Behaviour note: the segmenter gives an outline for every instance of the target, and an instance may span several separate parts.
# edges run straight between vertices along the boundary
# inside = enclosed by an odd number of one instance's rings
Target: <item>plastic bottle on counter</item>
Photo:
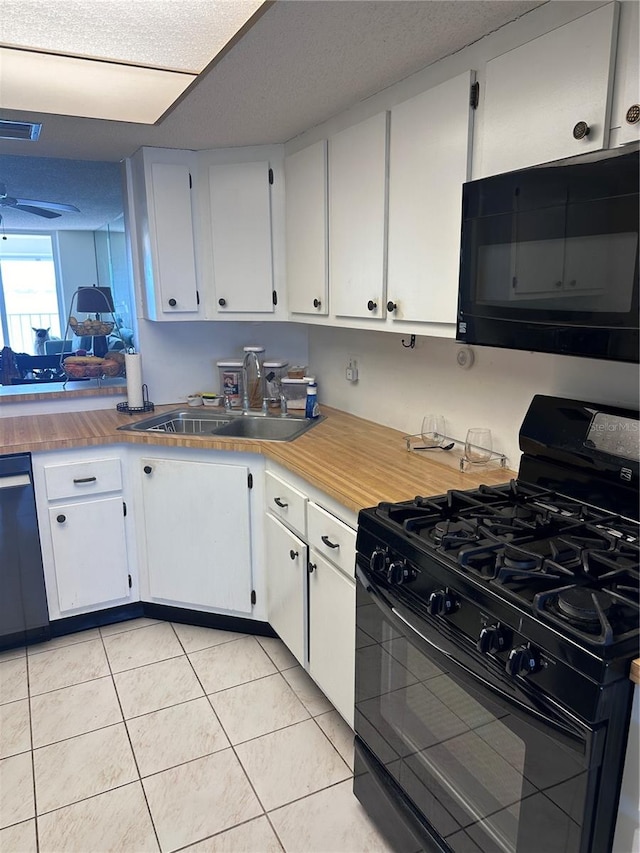
[[[304,377],[308,382],[307,389],[305,413],[305,417],[313,419],[320,416],[320,411],[317,399],[317,384],[314,377]]]

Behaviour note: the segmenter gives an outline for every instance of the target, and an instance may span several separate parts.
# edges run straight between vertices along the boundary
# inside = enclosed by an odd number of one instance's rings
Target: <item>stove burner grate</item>
[[[592,590],[588,588],[578,586],[565,590],[558,594],[558,610],[570,619],[580,623],[593,623],[597,624],[600,620],[600,614],[609,612],[613,602],[604,592]]]

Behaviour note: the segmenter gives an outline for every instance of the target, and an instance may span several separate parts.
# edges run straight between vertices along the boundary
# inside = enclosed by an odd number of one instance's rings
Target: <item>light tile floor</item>
[[[135,853],[183,850],[204,853],[372,853],[389,850],[352,794],[352,731],[279,640],[144,619],[139,619],[56,639],[40,645],[0,654],[0,852],[5,853],[103,853]]]

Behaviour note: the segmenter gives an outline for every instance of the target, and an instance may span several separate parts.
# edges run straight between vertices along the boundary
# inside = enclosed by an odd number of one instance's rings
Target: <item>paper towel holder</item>
[[[148,385],[142,384],[143,404],[141,407],[130,407],[127,402],[118,403],[116,406],[117,411],[122,413],[135,414],[154,411],[154,403],[150,402],[148,398]]]

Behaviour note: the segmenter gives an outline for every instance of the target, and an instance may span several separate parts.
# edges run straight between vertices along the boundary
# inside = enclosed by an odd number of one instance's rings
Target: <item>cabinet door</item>
[[[104,605],[126,599],[129,595],[129,579],[123,503],[121,496],[107,499],[50,507],[49,512],[59,609],[62,613],[76,609]]]
[[[620,19],[616,61],[611,128],[619,128],[615,141],[619,146],[640,139],[640,54],[638,50],[638,34],[640,26],[640,4],[631,0],[620,5]]]
[[[214,284],[219,313],[254,312],[273,312],[273,273],[270,190],[270,171],[268,162],[217,164],[209,167],[209,182]]]
[[[328,247],[327,222],[327,140],[322,140],[288,157],[285,161],[287,287],[289,310],[294,313],[326,315],[328,311]]]
[[[196,279],[191,200],[191,181],[189,167],[183,164],[155,162],[150,165],[151,185],[148,190],[150,208],[149,215],[149,224],[153,255],[156,305],[160,315],[157,319],[194,319],[184,315],[199,313],[199,306]]]
[[[307,568],[307,545],[267,512],[265,518],[268,621],[292,653],[304,667],[305,661],[305,579]]]
[[[388,298],[396,306],[393,313],[394,320],[454,323],[456,318],[458,286],[462,196],[462,184],[468,179],[472,120],[469,95],[474,72],[467,72],[394,107],[391,114],[389,201]]]
[[[202,607],[247,613],[251,611],[251,593],[252,589],[248,470],[243,466],[162,459],[141,460],[145,531],[150,593],[153,599],[197,608]]]
[[[309,594],[309,672],[318,685],[349,724],[353,727],[355,655],[355,582],[348,578],[312,549],[310,555]]]
[[[383,319],[386,313],[384,300],[385,296],[386,198],[387,174],[386,161],[388,114],[383,113],[336,134],[329,141],[329,201],[330,293],[332,313],[338,316]]]
[[[603,148],[608,144],[608,124],[612,83],[611,64],[617,31],[617,5],[612,3],[487,62],[484,95],[481,91],[479,109],[483,110],[481,147],[482,151],[480,176],[496,174]],[[586,122],[590,129],[587,137],[575,139],[572,131],[578,122]]]

